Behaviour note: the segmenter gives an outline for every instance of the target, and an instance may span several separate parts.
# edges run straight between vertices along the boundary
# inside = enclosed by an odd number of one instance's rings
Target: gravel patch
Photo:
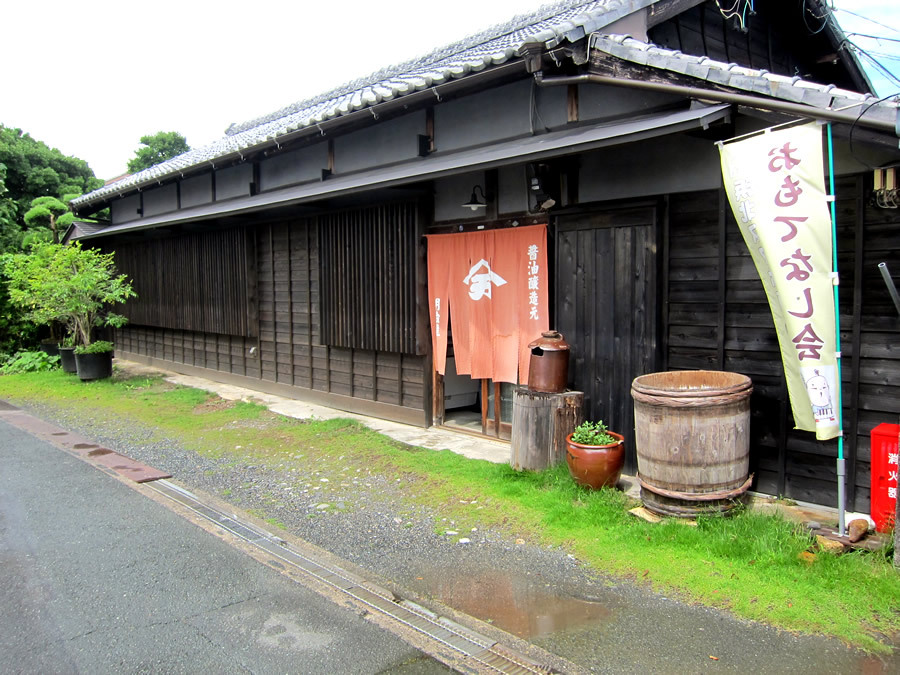
[[[20,407],[34,415],[77,432],[123,454],[167,472],[186,487],[203,490],[271,522],[275,532],[280,525],[291,533],[398,584],[414,586],[423,571],[468,568],[488,559],[492,568],[508,570],[511,575],[530,576],[532,572],[561,588],[574,586],[571,575],[580,577],[579,582],[595,583],[571,556],[558,547],[548,548],[527,544],[519,536],[483,527],[477,524],[478,502],[471,503],[472,516],[463,524],[427,507],[405,500],[405,495],[415,499],[415,488],[402,479],[391,479],[373,473],[320,471],[309,453],[297,453],[294,462],[273,468],[227,455],[219,458],[200,455],[170,438],[160,438],[158,430],[119,418],[89,419],[56,406],[31,403]]]

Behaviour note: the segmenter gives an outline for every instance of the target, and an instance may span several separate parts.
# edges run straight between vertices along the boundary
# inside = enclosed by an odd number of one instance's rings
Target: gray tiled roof
[[[833,85],[824,85],[804,80],[799,77],[790,77],[719,61],[703,56],[695,56],[664,48],[624,35],[594,35],[591,44],[595,49],[627,61],[683,74],[715,84],[734,88],[795,103],[800,103],[820,108],[868,105],[880,100],[875,96],[838,88]],[[871,115],[896,113],[897,103],[885,102]]]
[[[63,236],[63,243],[76,240],[104,229],[109,225],[107,223],[89,222],[76,220],[70,224]]]
[[[117,181],[72,201],[76,209],[180,174],[193,168],[270,143],[279,137],[375,105],[501,64],[513,59],[521,45],[532,42],[543,42],[549,47],[599,31],[619,19],[652,4],[657,0],[563,0],[461,41],[436,50],[425,56],[378,72],[313,98],[297,102],[269,115],[229,126],[224,138]],[[730,64],[666,49],[627,36],[594,34],[593,47],[628,61],[684,74],[710,82],[780,99],[818,107],[866,104],[878,100],[871,96]],[[890,115],[890,103],[876,107],[872,114]]]
[[[650,4],[656,0],[562,0],[463,40],[434,51],[426,56],[377,72],[370,76],[347,84],[314,98],[298,102],[269,115],[242,123],[231,125],[222,139],[117,181],[72,201],[73,206],[77,208],[116,194],[154,183],[206,163],[254,147],[283,135],[386,101],[504,63],[515,57],[517,51],[524,43],[541,41],[553,46],[570,38],[576,40]]]

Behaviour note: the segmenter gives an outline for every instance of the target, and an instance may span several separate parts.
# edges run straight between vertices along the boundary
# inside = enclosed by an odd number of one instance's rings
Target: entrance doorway
[[[435,380],[434,423],[462,431],[485,435],[506,440],[511,438],[513,391],[514,385],[507,383],[496,383],[489,379],[472,378],[468,375],[457,373],[453,344],[452,321],[448,325],[448,352],[445,375],[434,373]]]
[[[447,361],[446,374],[435,383],[436,389],[442,385],[442,417],[435,409],[435,423],[460,430],[482,434],[509,441],[511,435],[513,385],[508,383],[496,383],[488,379],[473,379],[467,375],[456,374],[454,357],[448,357]]]
[[[645,206],[596,212],[558,219],[556,239],[556,326],[572,347],[568,382],[584,393],[584,419],[603,419],[610,429],[624,435],[628,451],[625,469],[633,473],[635,466],[633,403],[630,394],[633,377],[658,370],[658,288],[656,207]]]

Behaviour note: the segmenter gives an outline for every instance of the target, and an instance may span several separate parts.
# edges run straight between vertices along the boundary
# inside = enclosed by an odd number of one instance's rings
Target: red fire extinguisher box
[[[881,423],[871,431],[871,516],[875,523],[877,531],[883,532],[893,529],[898,485],[898,440],[900,440],[900,424]]]

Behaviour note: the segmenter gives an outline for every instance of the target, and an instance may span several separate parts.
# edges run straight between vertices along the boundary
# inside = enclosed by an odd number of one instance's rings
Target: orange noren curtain
[[[428,235],[428,278],[434,364],[437,372],[445,375],[448,321],[452,316],[454,349],[457,372],[477,379],[488,378],[496,382],[527,383],[530,356],[527,345],[548,328],[547,225],[442,235]]]

